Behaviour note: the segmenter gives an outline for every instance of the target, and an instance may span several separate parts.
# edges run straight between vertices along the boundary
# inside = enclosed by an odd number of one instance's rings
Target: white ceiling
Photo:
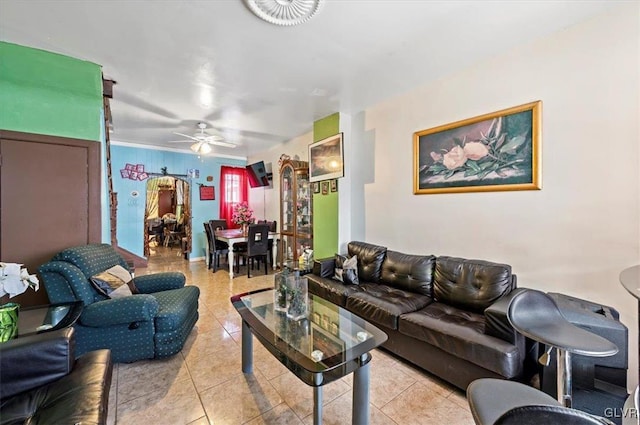
[[[117,81],[112,102],[114,129],[111,140],[184,149],[191,143],[167,143],[181,138],[171,132],[195,134],[197,122],[202,121],[239,146],[235,149],[215,147],[213,153],[245,157],[310,131],[313,121],[338,111],[353,114],[385,98],[402,93],[517,46],[560,30],[623,2],[607,0],[474,1],[404,0],[326,0],[319,14],[304,24],[291,27],[276,27],[255,17],[240,0],[180,1],[103,0],[0,0],[0,40],[39,48],[102,64],[104,75]]]

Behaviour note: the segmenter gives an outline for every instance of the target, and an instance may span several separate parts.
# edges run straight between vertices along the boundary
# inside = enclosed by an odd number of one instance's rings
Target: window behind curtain
[[[232,228],[237,227],[231,220],[234,206],[242,202],[248,202],[248,180],[245,168],[221,166],[220,191],[220,219],[226,219],[228,228]]]

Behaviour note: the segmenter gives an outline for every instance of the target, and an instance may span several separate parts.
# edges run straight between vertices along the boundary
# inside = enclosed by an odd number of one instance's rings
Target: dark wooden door
[[[58,252],[70,246],[101,242],[100,185],[100,143],[59,137],[0,131],[0,259],[5,262],[23,263],[31,273],[36,273],[38,267]],[[29,291],[11,300],[26,306],[45,304],[49,301],[43,284],[38,292]]]
[[[175,192],[172,190],[159,190],[158,195],[158,215],[161,219],[166,213],[171,213],[175,214],[174,195]]]

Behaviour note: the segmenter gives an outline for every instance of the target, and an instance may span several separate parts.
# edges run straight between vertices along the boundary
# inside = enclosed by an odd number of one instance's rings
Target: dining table
[[[215,231],[214,236],[216,239],[228,243],[228,256],[229,274],[230,278],[234,277],[233,269],[234,257],[233,245],[237,243],[246,242],[248,241],[248,236],[244,235],[241,229],[220,229]],[[276,260],[277,256],[277,243],[274,243],[272,250],[273,269],[275,269],[277,264]],[[269,232],[268,238],[277,241],[278,233],[276,232]]]

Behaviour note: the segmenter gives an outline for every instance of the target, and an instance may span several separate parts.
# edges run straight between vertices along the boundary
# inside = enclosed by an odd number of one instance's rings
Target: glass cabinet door
[[[283,233],[294,232],[294,216],[293,212],[294,194],[293,190],[294,188],[294,175],[293,168],[289,166],[285,166],[282,170],[281,183],[281,197],[282,225],[281,230]]]
[[[308,162],[292,160],[284,163],[280,168],[281,219],[282,223],[279,247],[280,258],[283,262],[290,261],[296,261],[303,254],[304,250],[313,248],[312,236],[313,232],[312,213],[312,187],[309,181],[308,170]]]
[[[312,231],[312,218],[311,203],[312,191],[307,172],[301,173],[301,172],[297,174],[296,213],[296,233],[299,238],[310,238]]]

